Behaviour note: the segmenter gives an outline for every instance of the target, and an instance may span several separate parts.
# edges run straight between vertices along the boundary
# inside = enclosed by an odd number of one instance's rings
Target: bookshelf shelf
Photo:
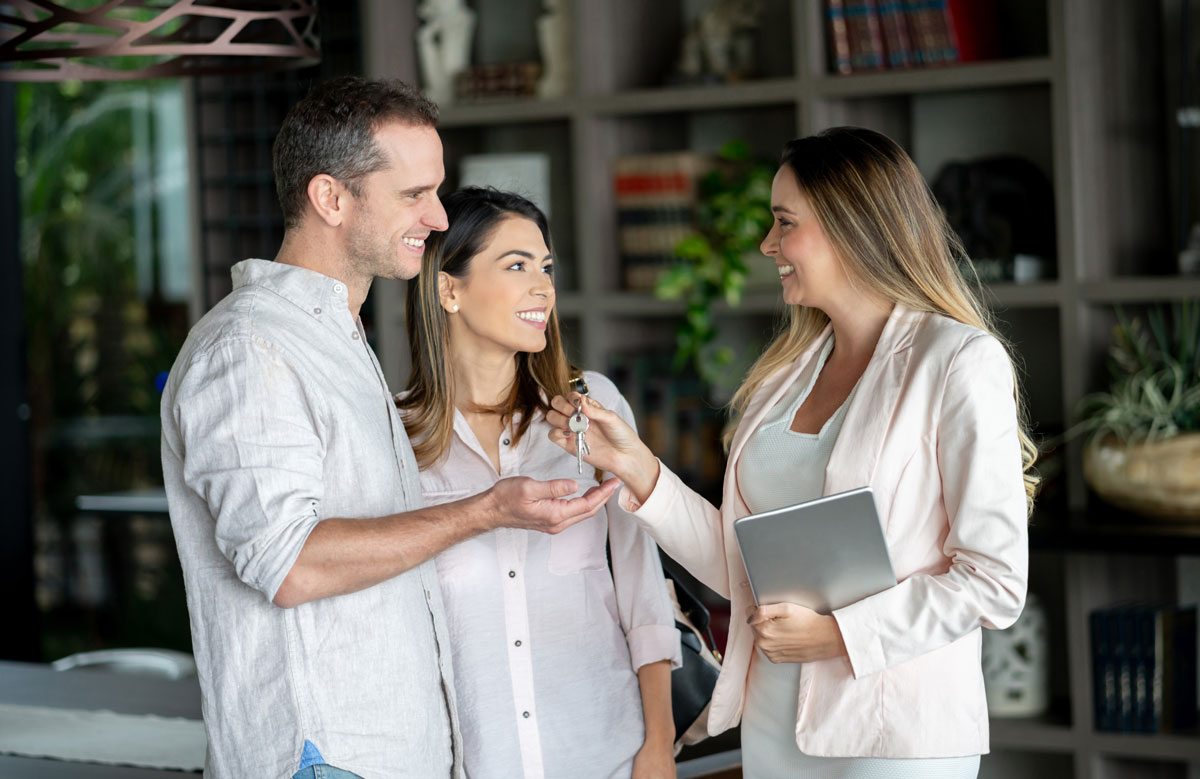
[[[1117,757],[1145,758],[1157,761],[1195,761],[1200,755],[1200,737],[1190,736],[1155,734],[1134,734],[1096,733],[1093,736],[1096,752]]]
[[[1029,307],[1042,307],[1059,305],[1062,301],[1063,287],[1056,282],[1040,282],[1026,284],[1006,283],[986,284],[985,298],[990,304],[1009,309]]]
[[[1054,66],[1051,59],[1043,57],[1024,59],[918,68],[908,70],[844,75],[822,75],[814,80],[813,92],[821,98],[857,98],[910,95],[931,92],[1051,84]]]
[[[1200,276],[1175,276],[1173,277],[1132,277],[1086,282],[1081,285],[1082,298],[1090,303],[1138,303],[1162,301],[1170,301],[1200,298]]]
[[[438,125],[443,128],[474,127],[486,124],[507,124],[564,120],[574,117],[581,109],[581,101],[570,98],[542,100],[537,99],[483,101],[476,103],[454,105],[442,109]]]
[[[1167,120],[1175,113],[1162,87],[1164,43],[1170,36],[1169,0],[1142,4],[1119,0],[1007,0],[996,5],[1021,43],[1007,60],[835,76],[827,72],[824,0],[765,0],[761,46],[765,79],[718,86],[662,87],[671,72],[686,19],[705,4],[699,0],[575,2],[573,42],[579,67],[572,94],[562,98],[447,106],[442,114],[449,189],[456,185],[455,162],[465,154],[545,150],[553,157],[553,222],[564,271],[557,304],[576,363],[609,372],[642,359],[649,368],[627,367],[624,387],[635,410],[655,391],[670,394],[670,403],[697,401],[703,390],[661,389],[673,381],[666,365],[684,304],[658,300],[648,291],[623,291],[613,164],[626,155],[680,151],[714,152],[726,140],[746,140],[757,154],[777,155],[785,140],[843,123],[881,130],[906,146],[929,181],[949,162],[1015,154],[1033,163],[1052,182],[1057,240],[1051,279],[1029,284],[987,284],[985,294],[1026,366],[1023,380],[1037,430],[1062,431],[1082,395],[1101,388],[1113,303],[1140,304],[1200,297],[1200,277],[1153,275],[1173,266],[1168,236],[1177,235],[1166,154]],[[1039,770],[1011,772],[985,757],[980,779],[1015,776],[1120,779],[1126,776],[1200,776],[1200,738],[1097,733],[1093,724],[1088,612],[1125,598],[1175,597],[1175,577],[1157,573],[1200,551],[1200,525],[1150,523],[1099,508],[1083,484],[1080,445],[1065,446],[1054,500],[1039,508],[1029,538],[1044,575],[1037,584],[1049,606],[1061,688],[1052,692],[1064,706],[1046,719],[993,721],[994,747]],[[778,287],[749,291],[740,306],[714,305],[718,321],[743,352],[762,339],[781,309]],[[400,383],[406,371],[402,294],[372,292],[380,322],[379,351],[389,382]],[[410,40],[418,21],[407,5],[367,0],[382,18],[407,18],[408,31],[367,24],[380,52],[395,52],[394,40]],[[494,15],[541,14],[539,3],[473,0]],[[417,80],[416,58],[394,55],[376,74]],[[675,416],[659,414],[668,440],[679,432]]]
[[[1072,752],[1077,739],[1077,734],[1068,724],[1040,719],[992,719],[990,724],[992,748],[1017,748],[1053,752]]]
[[[746,81],[728,85],[699,87],[684,87],[636,90],[606,95],[598,95],[593,99],[590,110],[599,115],[637,115],[690,110],[714,110],[746,106],[782,104],[796,101],[801,90],[801,81],[789,78]]]

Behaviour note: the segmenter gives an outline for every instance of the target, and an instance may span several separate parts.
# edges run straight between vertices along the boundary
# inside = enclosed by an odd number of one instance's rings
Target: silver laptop
[[[893,586],[896,582],[871,490],[865,487],[790,506],[743,517],[735,521],[733,526],[755,600],[760,605],[788,602],[803,605],[824,615]]]

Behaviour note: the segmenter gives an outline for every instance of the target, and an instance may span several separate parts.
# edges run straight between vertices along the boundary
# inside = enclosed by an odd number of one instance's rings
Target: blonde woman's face
[[[457,304],[458,310],[450,315],[451,345],[455,351],[474,350],[509,352],[539,352],[547,348],[546,329],[555,301],[553,281],[553,260],[537,224],[523,217],[514,216],[504,219],[494,230],[490,240],[470,262],[468,274],[459,280],[444,276],[448,289],[443,291],[443,306],[448,309]]]
[[[774,260],[779,273],[785,303],[818,308],[827,312],[847,294],[854,294],[843,267],[790,168],[784,164],[774,176],[771,200],[774,222],[761,247],[763,253]]]

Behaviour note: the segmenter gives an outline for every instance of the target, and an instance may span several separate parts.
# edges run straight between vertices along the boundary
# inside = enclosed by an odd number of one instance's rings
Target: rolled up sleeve
[[[231,562],[239,578],[272,600],[297,558],[307,538],[320,519],[324,452],[318,397],[306,392],[304,382],[282,353],[266,343],[250,338],[221,343],[195,356],[178,384],[173,411],[181,439],[184,481],[189,488],[206,501],[215,520],[215,541],[222,554]]]
[[[634,518],[621,507],[619,497],[613,496],[607,503],[611,565],[619,619],[627,640],[634,670],[657,661],[669,660],[673,669],[682,666],[679,632],[674,625],[674,610],[668,591],[657,546]],[[601,394],[612,394],[603,400],[631,426],[636,427],[631,408],[625,400],[607,379],[594,375],[589,380]]]

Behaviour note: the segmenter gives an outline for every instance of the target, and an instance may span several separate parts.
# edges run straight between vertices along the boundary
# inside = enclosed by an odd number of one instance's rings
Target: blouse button
[[[515,578],[516,574],[515,570],[510,570],[508,573],[509,578]]]
[[[522,641],[517,639],[514,643],[515,647],[521,647],[522,645]]]
[[[338,283],[333,286],[333,288],[334,292],[339,293],[341,293],[344,289],[343,285],[339,283]]]
[[[505,438],[507,439],[503,439],[502,444],[506,446],[510,445],[510,439]]]
[[[351,336],[353,340],[358,340],[360,335],[356,332],[352,332]]]
[[[523,718],[527,719],[531,716],[529,711],[524,711],[522,714]]]
[[[321,308],[317,307],[313,309],[315,315],[316,314],[321,314]]]

